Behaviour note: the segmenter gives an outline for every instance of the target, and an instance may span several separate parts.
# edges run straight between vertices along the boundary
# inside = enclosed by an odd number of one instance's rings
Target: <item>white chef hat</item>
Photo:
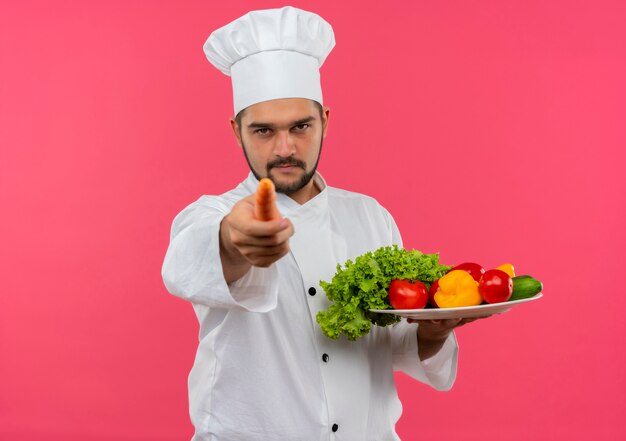
[[[256,103],[281,98],[306,98],[322,103],[322,96],[319,69],[336,43],[331,25],[316,14],[292,7],[287,6],[282,8],[254,11],[248,13],[212,33],[204,45],[204,51],[209,61],[223,73],[232,77],[232,81],[235,115],[245,108]]]

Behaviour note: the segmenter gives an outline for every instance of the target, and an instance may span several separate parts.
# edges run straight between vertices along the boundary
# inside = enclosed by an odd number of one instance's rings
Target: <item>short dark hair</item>
[[[247,108],[244,108],[235,116],[235,120],[241,131],[241,120]],[[316,106],[318,109],[320,115],[320,119],[323,121],[324,110],[322,105],[318,102],[314,100],[311,100]]]

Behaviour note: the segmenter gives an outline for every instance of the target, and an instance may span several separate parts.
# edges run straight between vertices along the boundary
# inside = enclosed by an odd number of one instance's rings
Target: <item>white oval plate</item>
[[[517,305],[542,298],[543,293],[539,293],[534,296],[529,298],[505,302],[490,304],[484,304],[476,306],[472,306],[451,308],[410,309],[401,310],[389,309],[384,310],[372,309],[369,311],[374,312],[388,314],[393,314],[408,318],[420,320],[432,320],[462,318],[476,318],[489,316],[495,314],[500,314],[508,311]]]

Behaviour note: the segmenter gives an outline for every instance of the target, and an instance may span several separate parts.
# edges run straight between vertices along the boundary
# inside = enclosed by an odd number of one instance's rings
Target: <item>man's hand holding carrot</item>
[[[276,205],[276,196],[274,186],[271,180],[264,178],[260,183],[255,194],[249,196],[239,201],[222,221],[220,228],[220,254],[225,278],[228,283],[237,280],[247,273],[251,266],[268,267],[289,252],[288,240],[294,234],[294,228],[290,221],[282,218]]]

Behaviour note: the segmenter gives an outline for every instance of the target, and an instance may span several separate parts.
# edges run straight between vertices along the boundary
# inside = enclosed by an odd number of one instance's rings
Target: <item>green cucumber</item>
[[[523,275],[519,276],[513,277],[513,292],[509,300],[510,301],[523,299],[532,297],[542,291],[542,282],[528,275]]]

